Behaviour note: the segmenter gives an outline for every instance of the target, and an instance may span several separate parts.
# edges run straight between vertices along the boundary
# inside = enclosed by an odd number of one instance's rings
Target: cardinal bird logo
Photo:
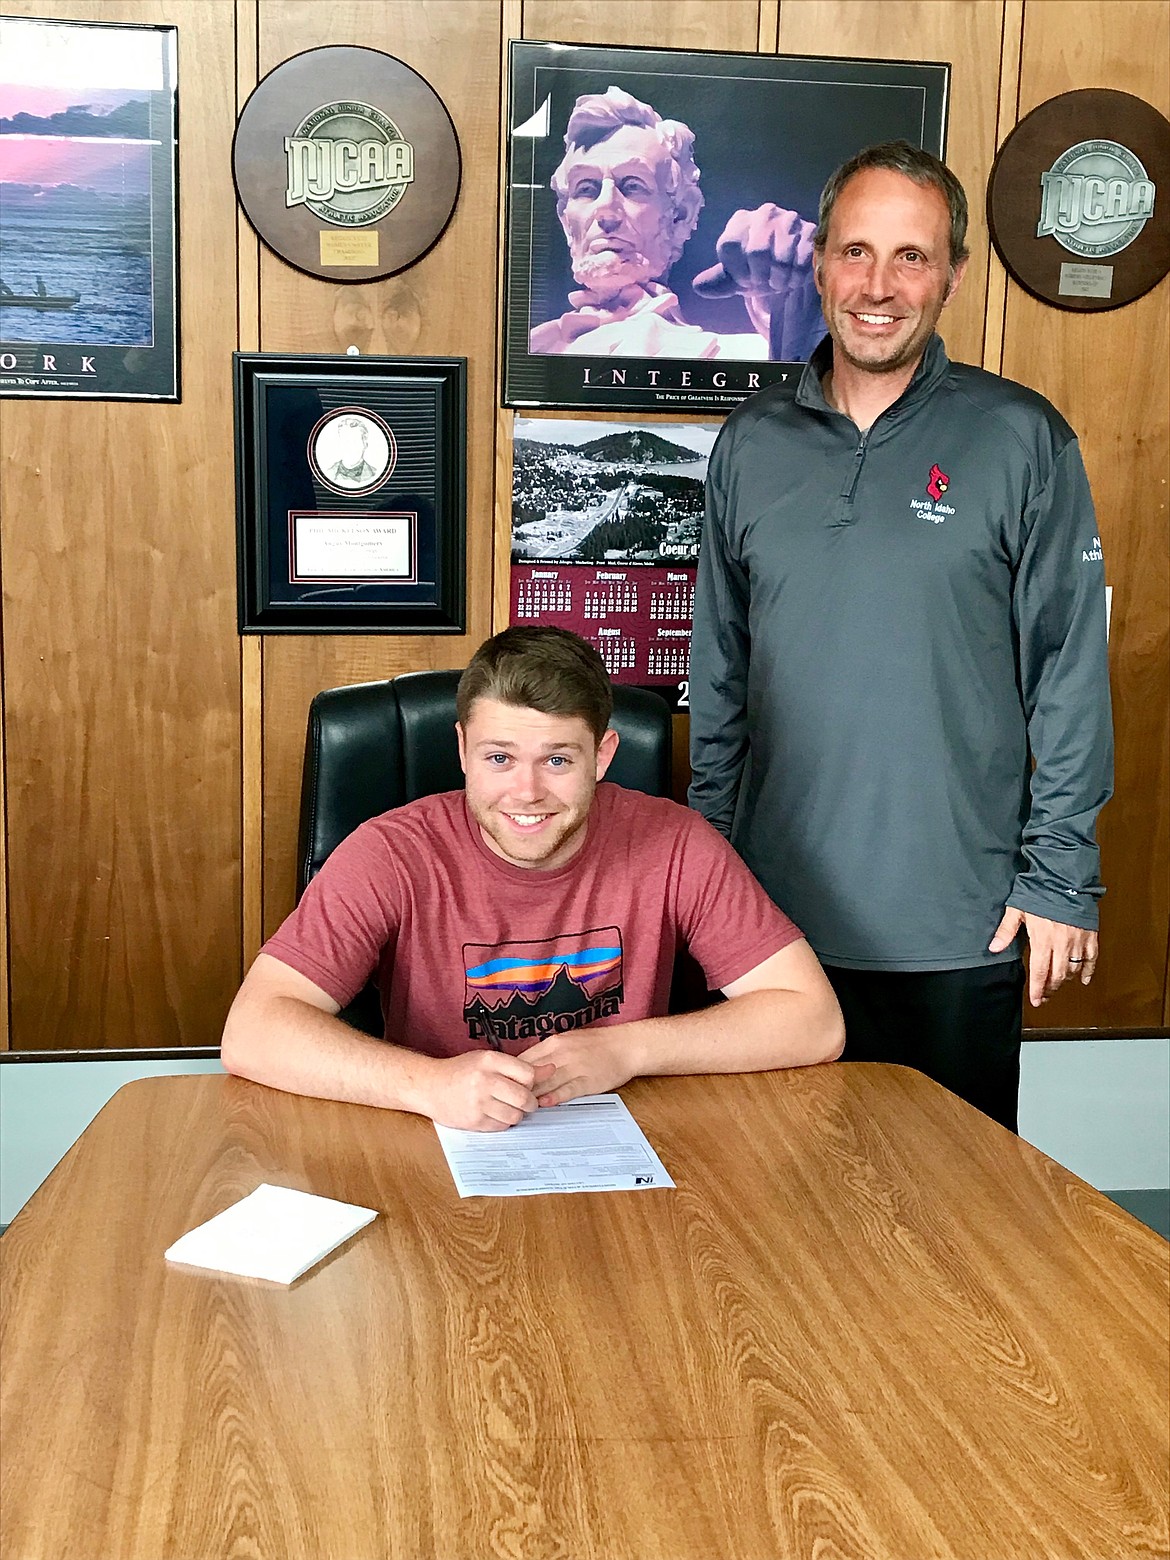
[[[949,488],[950,480],[949,476],[941,470],[937,464],[931,465],[926,491],[931,499],[938,502]]]

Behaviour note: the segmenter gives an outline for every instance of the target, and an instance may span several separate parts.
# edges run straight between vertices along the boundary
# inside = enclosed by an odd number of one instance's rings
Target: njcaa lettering
[[[1143,230],[1154,210],[1155,186],[1142,163],[1129,148],[1109,139],[1095,139],[1077,143],[1057,157],[1048,171],[1040,173],[1041,207],[1036,233],[1038,238],[1051,237],[1067,251],[1097,260],[1123,251]]]
[[[413,148],[409,142],[370,139],[357,142],[352,140],[291,136],[283,139],[287,162],[286,206],[290,208],[315,200],[329,202],[337,192],[348,193],[385,188],[390,185],[412,183],[414,178]]]
[[[1133,180],[1063,173],[1043,172],[1041,176],[1042,196],[1041,213],[1037,229],[1037,237],[1054,236],[1059,232],[1074,233],[1083,226],[1099,226],[1113,222],[1147,218],[1153,214],[1156,186],[1148,179]]]
[[[305,206],[312,214],[338,227],[356,228],[377,223],[396,207],[414,181],[414,151],[391,119],[372,105],[358,101],[338,101],[315,108],[284,140],[287,167],[286,208]]]
[[[535,1040],[585,1027],[601,1018],[615,1016],[620,1012],[621,991],[611,991],[601,995],[587,1005],[569,1013],[539,1013],[528,1015],[507,1014],[475,1016],[467,1015],[468,1031],[471,1038],[497,1046],[506,1041]]]

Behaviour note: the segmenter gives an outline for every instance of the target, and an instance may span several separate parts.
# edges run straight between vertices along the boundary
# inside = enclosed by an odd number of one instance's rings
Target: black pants
[[[915,1067],[1014,1132],[1017,1124],[1024,970],[1021,960],[973,968],[929,972],[863,971],[824,966],[845,1017],[846,1039],[843,1060],[895,1063]]]

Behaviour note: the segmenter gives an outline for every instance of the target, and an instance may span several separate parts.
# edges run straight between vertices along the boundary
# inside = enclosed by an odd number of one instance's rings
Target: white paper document
[[[180,1238],[164,1254],[168,1261],[289,1284],[376,1216],[376,1211],[283,1187],[261,1184],[253,1193]]]
[[[293,580],[409,580],[412,574],[412,514],[390,514],[374,518],[346,515],[324,517],[299,514],[295,515]]]
[[[557,1106],[535,1110],[515,1126],[500,1132],[480,1132],[435,1125],[460,1197],[534,1195],[539,1193],[657,1189],[675,1184],[620,1097],[615,1094],[584,1096]]]

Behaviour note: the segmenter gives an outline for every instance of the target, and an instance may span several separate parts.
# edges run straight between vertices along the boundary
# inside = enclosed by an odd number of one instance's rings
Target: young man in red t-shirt
[[[334,851],[248,973],[224,1026],[222,1055],[228,1071],[292,1092],[413,1111],[450,1126],[496,1131],[514,1124],[535,1108],[618,1087],[636,1075],[750,1071],[829,1061],[841,1053],[844,1026],[832,990],[798,928],[773,905],[726,841],[696,813],[672,802],[601,782],[617,747],[610,680],[595,649],[565,629],[512,627],[484,643],[463,675],[457,693],[458,739],[466,790],[425,797],[365,823]],[[673,962],[686,947],[728,1002],[686,1016],[666,1016]],[[335,1015],[375,976],[386,1027],[381,1041],[355,1031]]]

